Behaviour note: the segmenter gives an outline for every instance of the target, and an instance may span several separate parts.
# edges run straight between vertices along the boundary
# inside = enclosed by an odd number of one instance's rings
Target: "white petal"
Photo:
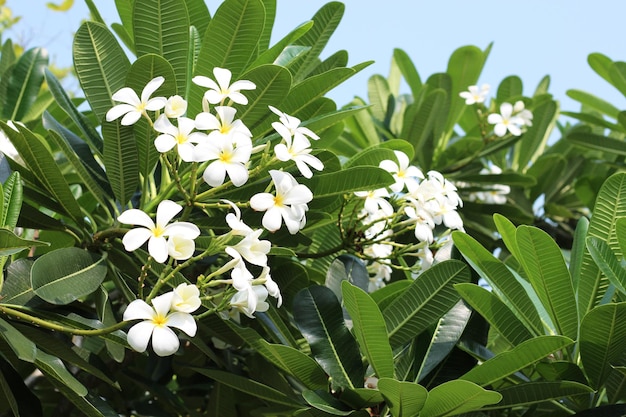
[[[197,325],[195,320],[191,314],[183,312],[174,312],[169,314],[167,318],[167,326],[177,328],[181,330],[189,336],[194,337],[197,331]]]
[[[219,121],[213,114],[205,112],[201,112],[196,116],[195,121],[195,125],[196,129],[201,130],[214,130],[219,129],[221,125]]]
[[[192,257],[195,250],[195,242],[191,239],[187,239],[178,235],[174,235],[167,240],[168,244],[168,255],[177,260],[184,260],[188,259]]]
[[[140,225],[151,229],[154,227],[154,223],[150,217],[144,212],[140,210],[136,209],[129,209],[120,214],[117,219],[120,222],[125,224]]]
[[[155,326],[152,322],[148,321],[144,321],[136,324],[130,328],[127,334],[127,341],[134,350],[138,352],[144,352],[146,349],[152,335]]]
[[[195,158],[195,147],[193,144],[189,143],[178,144],[177,149],[178,153],[182,161],[187,162],[194,162]]]
[[[265,229],[269,231],[273,232],[279,229],[281,224],[282,220],[281,210],[277,207],[273,207],[267,210],[262,219],[262,223]]]
[[[132,105],[135,107],[141,103],[139,97],[134,90],[128,87],[124,87],[113,94],[112,97],[113,100]]]
[[[223,95],[216,90],[208,90],[204,95],[204,99],[207,101],[212,104],[217,104],[221,102],[223,98]]]
[[[125,310],[123,316],[123,320],[126,321],[141,319],[146,320],[150,320],[154,317],[155,313],[154,309],[144,301],[139,299],[136,299],[129,304]]]
[[[248,104],[248,100],[243,94],[239,92],[234,91],[230,93],[229,92],[228,96],[233,102],[239,104],[243,105],[247,105]]]
[[[143,228],[136,228],[127,232],[123,237],[122,242],[126,250],[130,252],[135,250],[142,246],[153,234],[149,229]]]
[[[292,156],[288,150],[287,146],[284,144],[280,143],[274,147],[274,151],[276,158],[280,160],[281,161],[288,161],[292,159]]]
[[[172,291],[165,293],[156,297],[151,300],[152,304],[156,313],[161,316],[164,317],[169,313],[174,295]]]
[[[133,125],[135,123],[141,118],[141,113],[137,111],[132,111],[130,112],[129,112],[122,118],[121,123],[122,125],[127,126]]]
[[[136,110],[135,106],[127,104],[118,104],[110,109],[106,114],[106,122],[110,122],[128,113]]]
[[[254,210],[259,211],[265,211],[269,209],[275,205],[275,198],[273,194],[267,193],[258,193],[251,197],[250,201],[250,205]]]
[[[501,123],[503,120],[501,115],[496,113],[493,113],[488,115],[488,123],[493,124]]]
[[[217,82],[219,85],[220,89],[227,89],[229,86],[232,75],[231,71],[227,69],[216,67],[213,69],[213,73]]]
[[[207,183],[213,187],[216,187],[223,184],[225,179],[226,174],[226,170],[224,164],[218,161],[216,161],[207,166],[203,174],[203,178]]]
[[[141,98],[142,102],[146,103],[152,94],[163,84],[165,80],[163,76],[158,76],[153,79],[146,85],[142,91]],[[163,106],[164,108],[165,102]]]
[[[148,251],[150,255],[154,258],[156,262],[160,263],[164,263],[167,259],[168,255],[167,246],[167,240],[163,237],[154,237],[154,236],[149,239],[148,244]]]
[[[234,91],[245,90],[251,90],[256,89],[256,85],[252,82],[248,80],[239,80],[237,81],[236,81],[230,85],[230,90]]]
[[[165,228],[166,232],[164,234],[168,236],[180,236],[186,239],[193,239],[197,238],[200,234],[200,230],[195,224],[188,222],[174,222]]]
[[[154,97],[149,100],[146,104],[145,109],[150,111],[154,111],[163,109],[167,104],[167,99],[164,97]]]
[[[197,76],[193,77],[192,82],[198,85],[206,88],[215,89],[219,89],[219,87],[215,82],[215,81],[205,76]]]
[[[248,179],[248,170],[244,165],[240,164],[229,164],[226,166],[226,170],[228,173],[229,177],[232,182],[234,186],[238,187],[246,183]]]
[[[182,206],[170,200],[165,200],[158,204],[156,218],[156,224],[163,227],[177,214],[182,210]]]
[[[496,124],[494,128],[494,132],[498,137],[502,137],[506,134],[507,130],[506,126],[504,124],[500,123],[498,124]]]
[[[173,331],[169,328],[165,326],[156,326],[153,331],[152,343],[152,347],[155,353],[160,357],[169,356],[177,352],[180,345],[179,339]]]
[[[177,144],[176,139],[172,136],[168,134],[159,135],[154,141],[154,144],[157,150],[161,153],[165,153],[170,151]]]
[[[174,137],[179,133],[179,129],[171,123],[171,121],[164,115],[159,116],[155,122],[153,126],[155,131],[162,133],[168,134]]]

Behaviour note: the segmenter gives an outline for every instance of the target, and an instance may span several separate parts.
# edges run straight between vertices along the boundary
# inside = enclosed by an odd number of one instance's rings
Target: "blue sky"
[[[552,80],[550,90],[561,103],[562,110],[578,111],[577,104],[565,96],[566,89],[574,88],[589,91],[622,108],[626,108],[626,99],[592,71],[586,60],[589,53],[600,52],[615,60],[626,60],[626,49],[623,17],[626,13],[626,3],[619,0],[531,0],[512,2],[497,0],[386,0],[343,0],[346,10],[342,22],[323,55],[327,56],[340,49],[349,51],[350,65],[374,59],[374,64],[331,92],[330,96],[340,105],[348,103],[354,95],[366,97],[367,79],[374,74],[387,74],[393,48],[401,48],[410,55],[423,79],[436,72],[445,70],[449,56],[458,47],[470,44],[483,48],[493,41],[493,48],[480,81],[495,86],[506,76],[514,74],[523,78],[525,94],[530,95],[543,76],[549,74]],[[63,66],[71,65],[71,45],[73,33],[88,14],[82,0],[77,0],[70,13],[57,13],[46,9],[44,0],[8,0],[7,4],[22,20],[9,36],[29,46],[43,46],[48,48],[54,61]],[[278,0],[278,14],[273,36],[277,39],[311,17],[327,1],[309,0]],[[118,21],[112,0],[94,0],[108,23]],[[209,8],[214,12],[222,1],[208,0]]]

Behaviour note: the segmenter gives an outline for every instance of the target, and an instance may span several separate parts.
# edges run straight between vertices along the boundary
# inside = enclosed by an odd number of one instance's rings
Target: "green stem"
[[[78,329],[66,327],[30,315],[6,306],[0,304],[0,312],[12,317],[24,320],[41,327],[51,330],[75,335],[90,336],[96,336],[108,334],[120,329],[127,325],[129,322],[123,321],[112,326],[100,329]]]

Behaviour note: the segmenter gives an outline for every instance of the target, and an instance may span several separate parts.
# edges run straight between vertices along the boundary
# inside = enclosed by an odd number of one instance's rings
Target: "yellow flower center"
[[[184,135],[180,133],[178,133],[175,138],[178,144],[183,144],[187,142],[187,137]]]
[[[229,125],[221,125],[219,131],[223,134],[228,134],[230,131],[231,130],[231,126]]]
[[[154,238],[155,237],[161,237],[165,231],[165,228],[161,227],[160,225],[156,225],[152,230]]]
[[[282,207],[283,206],[284,198],[282,195],[276,195],[274,198],[274,205],[280,207]]]
[[[162,314],[156,314],[158,315],[154,316],[152,320],[153,324],[154,324],[159,327],[163,327],[166,326],[167,320],[166,316],[160,315]]]
[[[228,164],[231,163],[232,157],[233,157],[232,153],[228,152],[222,152],[220,155],[219,159],[220,161]]]

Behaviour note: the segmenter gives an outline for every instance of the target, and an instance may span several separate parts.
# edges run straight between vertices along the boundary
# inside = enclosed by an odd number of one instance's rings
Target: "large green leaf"
[[[308,21],[303,23],[294,29],[276,43],[271,47],[260,54],[259,57],[249,66],[252,68],[265,64],[275,63],[284,52],[290,48],[297,48],[292,44],[314,26],[312,21]],[[306,50],[308,47],[300,47]]]
[[[393,54],[393,59],[410,89],[413,97],[417,97],[422,86],[422,82],[418,72],[410,58],[406,52],[400,49],[394,49]]]
[[[81,209],[70,189],[68,184],[53,156],[41,137],[36,135],[26,128],[18,126],[19,132],[10,127],[2,122],[0,122],[1,129],[5,132],[36,178],[40,181],[49,193],[64,210],[61,214],[65,214],[71,217],[78,223],[82,223],[83,218]]]
[[[575,308],[576,302],[572,281],[565,260],[559,247],[547,233],[540,229],[529,226],[520,226],[517,231],[516,236],[517,243],[523,256],[518,260],[523,266],[532,286],[555,326],[557,333],[576,340],[578,332],[578,315]]]
[[[136,190],[139,183],[139,162],[137,146],[131,126],[122,126],[119,121],[114,121],[103,124],[102,129],[104,140],[104,161],[106,172],[115,196],[121,205],[126,205]]]
[[[617,119],[619,111],[619,109],[610,103],[604,100],[584,91],[574,89],[566,90],[566,95],[584,105],[590,109],[600,112],[614,119]]]
[[[386,323],[387,331],[392,348],[396,348],[413,338],[434,323],[456,304],[460,297],[454,288],[454,284],[469,281],[470,274],[468,269],[464,263],[454,260],[450,260],[435,265],[420,275],[405,291],[392,301],[383,311]]]
[[[453,380],[442,384],[432,389],[429,393],[426,402],[419,415],[421,417],[440,417],[456,415],[474,411],[486,406],[498,403],[503,397],[497,392],[486,390],[471,382],[462,380]]]
[[[595,389],[599,389],[604,383],[612,370],[612,366],[620,363],[626,343],[626,303],[600,305],[593,309],[583,318],[580,331],[580,350],[581,360],[585,371]]]
[[[306,46],[311,48],[307,53],[303,60],[300,60],[292,69],[294,72],[294,77],[297,82],[301,81],[317,66],[318,58],[342,19],[345,7],[341,2],[331,2],[326,4],[316,12],[312,19],[314,23],[313,27],[298,40],[295,44]]]
[[[189,40],[189,17],[184,1],[176,0],[135,0],[133,12],[134,39],[137,56],[141,57],[148,54],[154,54],[160,56],[170,63],[174,70],[179,94],[183,94],[186,90]]]
[[[626,271],[623,266],[605,241],[592,236],[588,238],[586,243],[587,249],[599,268],[614,286],[622,293],[626,294]]]
[[[353,285],[347,281],[343,281],[341,285],[344,306],[347,310],[353,322],[353,330],[360,347],[368,362],[372,367],[379,378],[394,378],[394,373],[393,354],[388,340],[386,336],[385,320],[377,305],[367,293],[361,289]]]
[[[534,382],[523,383],[499,389],[498,391],[502,396],[502,401],[493,407],[484,407],[488,409],[504,408],[508,409],[514,407],[527,406],[553,400],[560,401],[568,397],[576,395],[587,395],[593,391],[593,389],[581,383],[570,381],[532,381]]]
[[[102,120],[108,110],[116,104],[111,98],[114,93],[125,86],[126,74],[130,66],[129,60],[114,36],[104,25],[89,21],[82,24],[76,33],[74,40],[73,53],[75,70],[83,91],[98,120]]]
[[[378,389],[384,397],[387,406],[393,417],[415,416],[419,415],[427,400],[428,392],[425,388],[420,385],[410,382],[399,381],[389,378],[381,378],[378,382]]]
[[[558,114],[558,106],[555,100],[550,100],[542,103],[532,110],[533,116],[532,126],[523,134],[523,140],[517,142],[512,163],[513,168],[523,171],[543,153],[551,133]]]
[[[573,344],[573,340],[563,336],[538,336],[522,343],[510,350],[499,354],[492,358],[475,367],[461,377],[461,379],[471,381],[482,386],[486,386],[494,383],[524,368],[544,359],[551,354],[557,351],[562,350]]]
[[[48,63],[48,55],[46,50],[41,48],[35,48],[27,51],[18,59],[8,81],[6,96],[2,98],[3,104],[3,118],[11,120],[21,120],[35,102],[44,79],[44,70]]]
[[[462,298],[466,301],[490,324],[492,331],[496,331],[498,335],[511,345],[515,346],[533,337],[531,332],[508,306],[493,293],[475,284],[466,283],[468,284],[459,284],[455,286]]]
[[[29,249],[32,247],[42,246],[46,246],[49,244],[46,242],[38,241],[34,240],[22,239],[9,229],[0,228],[0,256],[6,256],[21,252],[22,250]]]
[[[453,231],[452,237],[455,245],[469,263],[489,284],[496,295],[510,308],[514,311],[517,317],[534,336],[542,333],[542,326],[540,317],[531,299],[521,284],[505,264],[500,261],[468,234]]]
[[[345,326],[341,306],[332,291],[325,287],[319,286],[313,286],[300,291],[294,299],[293,312],[295,322],[310,346],[312,354],[328,374],[334,387],[339,388],[344,386],[349,388],[362,387],[364,379],[364,369],[356,340]]]
[[[304,390],[302,395],[309,405],[313,406],[315,409],[320,410],[328,415],[341,416],[347,416],[351,415],[353,410],[332,395],[326,390],[320,390],[316,391],[308,390]]]
[[[204,35],[202,45],[197,60],[194,75],[213,77],[213,68],[217,67],[229,69],[232,73],[233,81],[237,80],[255,56],[256,49],[265,24],[265,12],[261,0],[233,0],[222,3],[211,20]],[[193,116],[200,111],[200,105],[203,92],[203,88],[195,85],[190,89],[188,114]]]
[[[1,318],[0,319],[0,337],[2,337],[20,360],[26,361],[31,363],[35,362],[37,354],[37,346],[9,323]]]
[[[619,259],[622,255],[617,236],[615,226],[616,220],[621,217],[626,217],[626,173],[617,173],[608,178],[600,188],[589,226],[587,236],[598,238],[606,242]],[[581,319],[587,312],[600,303],[606,292],[609,282],[608,278],[602,273],[586,248],[582,258],[577,295],[579,315]]]
[[[2,201],[0,201],[0,227],[5,227],[12,229],[16,227],[23,200],[23,191],[22,184],[19,172],[16,171],[12,173],[0,187]]]
[[[394,182],[393,177],[386,171],[377,167],[365,166],[360,167],[354,167],[335,172],[316,175],[308,180],[302,180],[301,183],[308,186],[311,190],[316,198],[333,195],[348,193],[356,191],[371,190],[386,187]]]
[[[36,260],[31,271],[31,282],[34,292],[43,299],[54,304],[67,304],[81,297],[93,293],[100,285],[107,274],[106,257],[77,248],[76,247],[59,249],[46,254]]]
[[[211,20],[211,16],[206,3],[204,0],[185,0],[186,7],[189,15],[190,24],[196,27],[198,33],[202,36],[205,32]]]

